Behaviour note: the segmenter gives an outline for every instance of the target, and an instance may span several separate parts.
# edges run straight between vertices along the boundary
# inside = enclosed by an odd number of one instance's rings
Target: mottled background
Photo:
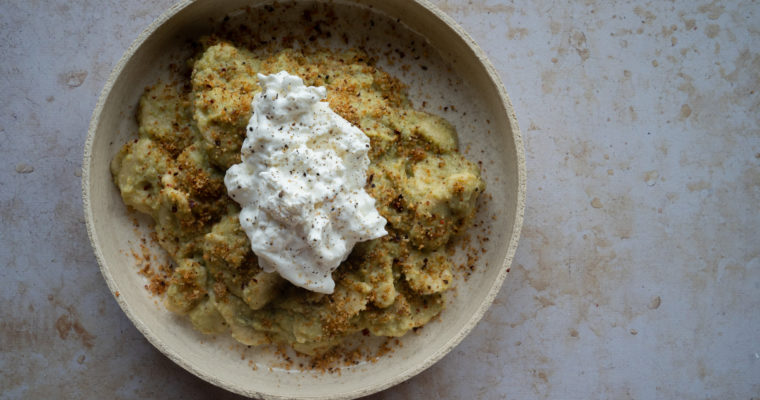
[[[494,62],[513,101],[524,136],[527,154],[528,194],[523,234],[512,271],[491,310],[467,339],[443,360],[414,379],[371,398],[419,398],[616,398],[747,399],[760,396],[760,55],[760,4],[756,1],[452,1],[432,1],[466,28]],[[106,288],[87,240],[80,197],[81,156],[89,118],[110,70],[141,31],[173,1],[0,1],[0,281],[0,397],[13,398],[236,398],[186,373],[153,348],[128,321]]]

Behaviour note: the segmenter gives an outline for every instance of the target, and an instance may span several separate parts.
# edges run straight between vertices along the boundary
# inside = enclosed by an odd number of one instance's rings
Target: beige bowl
[[[186,321],[171,314],[144,290],[145,279],[138,275],[133,250],[139,250],[141,236],[146,234],[146,223],[141,230],[134,227],[134,215],[127,211],[110,176],[109,162],[121,146],[136,134],[135,108],[144,87],[165,74],[168,61],[181,59],[187,40],[208,32],[225,16],[260,19],[257,24],[265,33],[274,26],[297,28],[304,3],[271,14],[235,11],[244,7],[265,4],[254,0],[202,0],[183,2],[172,7],[139,36],[114,69],[105,86],[93,114],[84,151],[83,172],[83,199],[88,232],[105,280],[125,313],[153,345],[186,370],[209,382],[239,394],[268,398],[352,398],[368,395],[404,381],[426,369],[450,351],[475,327],[497,294],[508,271],[517,246],[523,215],[525,196],[525,173],[523,144],[512,106],[495,70],[483,52],[454,21],[426,1],[392,0],[366,0],[350,2],[332,2],[335,15],[329,27],[335,33],[322,44],[332,46],[360,45],[379,56],[379,65],[407,83],[415,106],[444,116],[459,129],[461,149],[470,160],[481,161],[488,187],[471,237],[488,237],[489,241],[471,241],[480,255],[468,279],[459,279],[439,320],[429,324],[415,334],[405,335],[391,357],[343,368],[340,374],[320,374],[297,368],[284,368],[268,348],[241,349],[229,336],[207,337],[196,333]],[[467,249],[457,253],[458,264],[466,263]]]

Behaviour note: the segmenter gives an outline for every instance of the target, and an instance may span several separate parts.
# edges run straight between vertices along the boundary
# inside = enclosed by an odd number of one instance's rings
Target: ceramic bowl
[[[469,333],[491,305],[506,276],[516,250],[523,216],[525,192],[524,150],[514,111],[496,71],[476,43],[449,17],[426,1],[381,0],[302,2],[274,7],[257,0],[198,0],[179,3],[164,13],[137,38],[111,73],[93,113],[85,146],[82,177],[84,208],[89,236],[103,275],[121,308],[151,343],[172,360],[200,378],[231,391],[253,397],[327,399],[354,398],[374,393],[413,377],[443,357]],[[145,251],[160,259],[162,251],[143,239],[151,232],[148,220],[126,209],[111,178],[109,163],[121,146],[137,134],[135,109],[144,87],[167,75],[169,63],[187,58],[191,40],[242,21],[254,27],[252,35],[274,36],[304,28],[304,21],[323,18],[318,37],[309,37],[295,46],[362,47],[378,59],[377,64],[407,84],[415,107],[444,116],[458,128],[461,152],[481,165],[487,185],[468,244],[463,240],[455,258],[458,278],[440,317],[416,332],[402,337],[391,353],[375,360],[341,368],[340,373],[321,373],[296,365],[283,365],[269,347],[248,349],[237,345],[228,335],[202,336],[184,320],[165,310],[159,299],[149,295],[133,254]]]

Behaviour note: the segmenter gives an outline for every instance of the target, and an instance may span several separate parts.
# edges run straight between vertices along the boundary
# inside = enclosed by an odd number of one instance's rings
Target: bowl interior
[[[302,2],[288,6],[258,8],[264,2],[201,0],[176,4],[141,35],[116,68],[104,90],[93,117],[85,151],[83,186],[88,229],[102,272],[121,307],[149,341],[182,367],[217,385],[244,395],[283,398],[347,398],[370,394],[411,377],[442,357],[472,329],[497,294],[514,254],[521,225],[525,191],[523,147],[512,109],[490,65],[469,38],[449,19],[427,3],[404,0],[318,3]],[[340,369],[340,374],[323,373],[283,363],[269,348],[247,349],[226,335],[211,337],[196,333],[188,323],[165,310],[159,299],[148,296],[133,253],[142,254],[144,245],[153,256],[161,258],[161,250],[141,241],[150,231],[148,219],[127,211],[111,178],[108,164],[122,145],[136,135],[135,109],[144,87],[167,75],[168,63],[180,61],[189,54],[189,41],[214,30],[226,15],[228,27],[243,21],[254,21],[258,34],[282,35],[290,31],[304,31],[306,14],[311,22],[323,18],[329,34],[303,43],[333,47],[362,47],[378,59],[378,65],[406,83],[415,107],[443,116],[457,127],[461,150],[472,161],[480,162],[487,185],[469,241],[456,255],[457,282],[438,321],[432,322],[416,333],[405,335],[390,356]],[[467,256],[477,252],[477,262]]]

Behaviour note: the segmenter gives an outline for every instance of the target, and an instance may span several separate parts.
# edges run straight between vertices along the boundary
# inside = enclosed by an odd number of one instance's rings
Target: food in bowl
[[[441,117],[414,109],[401,82],[376,66],[373,58],[360,50],[286,49],[272,54],[211,37],[202,40],[199,53],[191,59],[192,75],[172,82],[159,82],[147,88],[138,105],[138,137],[126,144],[111,162],[111,172],[125,204],[153,218],[157,241],[174,262],[164,302],[169,310],[187,316],[197,330],[207,334],[229,331],[236,340],[248,345],[285,344],[304,354],[321,354],[356,332],[395,338],[427,323],[445,307],[442,294],[453,282],[450,259],[452,239],[465,231],[473,219],[478,198],[485,187],[478,167],[458,153],[457,135],[453,126]],[[240,207],[225,187],[224,176],[231,166],[241,163],[241,150],[252,111],[251,101],[261,89],[257,74],[275,74],[281,71],[300,77],[307,86],[325,86],[328,107],[370,138],[365,190],[375,200],[377,212],[386,220],[386,235],[356,244],[347,259],[330,275],[335,285],[331,294],[307,290],[262,269],[240,222]]]

